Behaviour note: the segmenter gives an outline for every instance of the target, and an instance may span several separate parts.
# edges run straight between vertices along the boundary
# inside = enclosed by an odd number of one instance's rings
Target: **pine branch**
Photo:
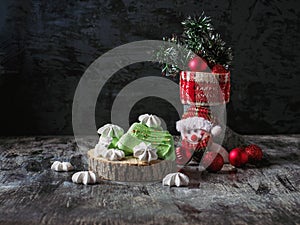
[[[231,62],[233,57],[231,48],[226,46],[226,44],[218,33],[216,33],[211,23],[211,19],[206,16],[205,17],[204,12],[198,17],[189,17],[185,20],[182,23],[184,31],[181,36],[172,35],[174,36],[171,38],[166,38],[162,39],[170,43],[174,43],[179,47],[172,47],[165,45],[160,48],[155,57],[156,60],[163,64],[162,72],[167,75],[171,75],[174,76],[178,74],[180,70],[186,68],[188,63],[191,58],[193,52],[205,60],[210,68],[217,64],[223,65],[227,70],[231,64]],[[187,51],[180,51],[179,45],[186,47]],[[169,62],[167,64],[164,62]]]
[[[163,38],[164,41],[166,41],[164,45],[160,46],[160,47],[159,51],[155,53],[154,60],[155,60],[162,64],[162,73],[167,76],[176,76],[180,71],[181,70],[186,70],[187,68],[188,61],[190,60],[192,56],[192,52],[186,48],[182,47],[184,46],[184,41],[183,43],[182,38],[175,35],[174,34],[172,38]]]

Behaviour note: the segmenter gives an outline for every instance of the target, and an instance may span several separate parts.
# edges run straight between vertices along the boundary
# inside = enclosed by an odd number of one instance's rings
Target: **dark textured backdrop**
[[[71,114],[73,94],[81,76],[90,63],[103,53],[115,47],[132,41],[150,39],[160,39],[173,33],[181,33],[180,21],[190,14],[199,13],[203,10],[211,17],[216,29],[234,50],[234,63],[232,73],[232,95],[231,102],[228,106],[228,123],[235,131],[243,133],[300,133],[300,94],[299,90],[300,76],[300,43],[300,7],[299,0],[284,1],[280,0],[251,0],[247,1],[229,0],[220,1],[214,0],[195,1],[175,0],[144,1],[136,0],[91,0],[87,1],[71,0],[55,0],[51,1],[39,0],[1,0],[0,9],[0,58],[1,62],[0,87],[0,135],[46,134],[72,134]],[[109,112],[112,100],[124,85],[141,76],[154,75],[161,76],[157,66],[147,63],[141,63],[124,69],[114,76],[100,96],[97,107],[97,124],[101,125],[110,120]],[[149,111],[160,115],[172,125],[178,119],[172,107],[161,99],[147,98],[135,105],[130,116],[133,121],[139,113]]]

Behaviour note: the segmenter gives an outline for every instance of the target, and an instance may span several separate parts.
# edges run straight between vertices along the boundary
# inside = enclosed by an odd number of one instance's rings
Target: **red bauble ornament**
[[[202,161],[202,165],[206,168],[207,171],[213,172],[217,172],[221,170],[224,164],[224,160],[221,154],[214,152],[207,152],[203,157]]]
[[[227,73],[228,72],[222,65],[218,64],[214,65],[212,69],[212,73]]]
[[[241,167],[245,165],[248,161],[248,156],[244,149],[240,148],[235,148],[231,150],[229,154],[229,160],[230,164],[236,167]]]
[[[249,160],[249,162],[254,163],[255,163],[261,160],[263,156],[263,154],[262,150],[259,146],[252,144],[250,145],[245,148],[245,152],[247,153]]]
[[[188,66],[191,71],[196,72],[201,72],[206,71],[207,67],[207,64],[201,57],[197,56],[193,58],[189,61]]]

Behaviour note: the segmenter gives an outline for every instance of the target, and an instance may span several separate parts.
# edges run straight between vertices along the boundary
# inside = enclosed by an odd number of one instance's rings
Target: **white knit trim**
[[[213,83],[218,84],[220,79],[220,76],[224,76],[225,78],[225,82],[228,82],[230,78],[230,72],[224,73],[217,73],[201,72],[183,71],[181,73],[182,80],[184,80],[188,81],[192,80],[192,76],[195,82],[202,83],[204,82],[209,83]]]
[[[184,119],[176,122],[176,127],[177,131],[182,132],[185,130],[200,129],[204,130],[208,132],[210,132],[211,129],[213,125],[211,122],[201,117],[192,117]]]

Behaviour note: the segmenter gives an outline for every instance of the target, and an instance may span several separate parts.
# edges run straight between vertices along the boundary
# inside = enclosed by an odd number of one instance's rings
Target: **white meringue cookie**
[[[103,156],[106,152],[108,149],[107,147],[100,143],[96,144],[96,145],[94,149],[94,156],[96,157]]]
[[[166,176],[163,180],[163,185],[168,186],[176,186],[178,187],[183,186],[187,186],[189,183],[189,179],[185,174],[178,172],[174,173],[171,173],[167,175]]]
[[[94,149],[94,156],[97,157],[104,155],[108,149],[108,148],[112,141],[113,140],[112,137],[104,137],[100,136],[99,141],[96,145]]]
[[[156,115],[142,114],[144,115],[140,115],[138,119],[139,121],[149,127],[155,128],[160,127],[161,123],[161,120]]]
[[[74,167],[70,164],[72,163],[66,162],[55,161],[51,166],[51,170],[53,170],[59,172],[65,172],[74,170]]]
[[[78,172],[74,174],[73,174],[72,178],[72,182],[74,183],[87,185],[88,184],[93,184],[97,183],[97,177],[95,173],[91,171],[82,171]]]
[[[113,138],[112,137],[108,137],[100,136],[98,144],[102,144],[104,146],[108,148],[108,147],[112,142]]]
[[[125,153],[123,151],[116,149],[109,149],[103,154],[101,155],[108,160],[112,161],[116,161],[120,160],[125,157]]]
[[[158,158],[157,151],[155,148],[152,148],[151,144],[148,144],[148,145],[143,142],[138,145],[137,145],[133,148],[134,156],[134,157],[139,158],[140,161],[145,161],[149,163],[149,162],[157,159]]]
[[[120,127],[116,125],[111,124],[107,124],[105,125],[100,128],[99,128],[97,132],[103,136],[104,137],[115,137],[119,139],[124,133],[124,130]]]

